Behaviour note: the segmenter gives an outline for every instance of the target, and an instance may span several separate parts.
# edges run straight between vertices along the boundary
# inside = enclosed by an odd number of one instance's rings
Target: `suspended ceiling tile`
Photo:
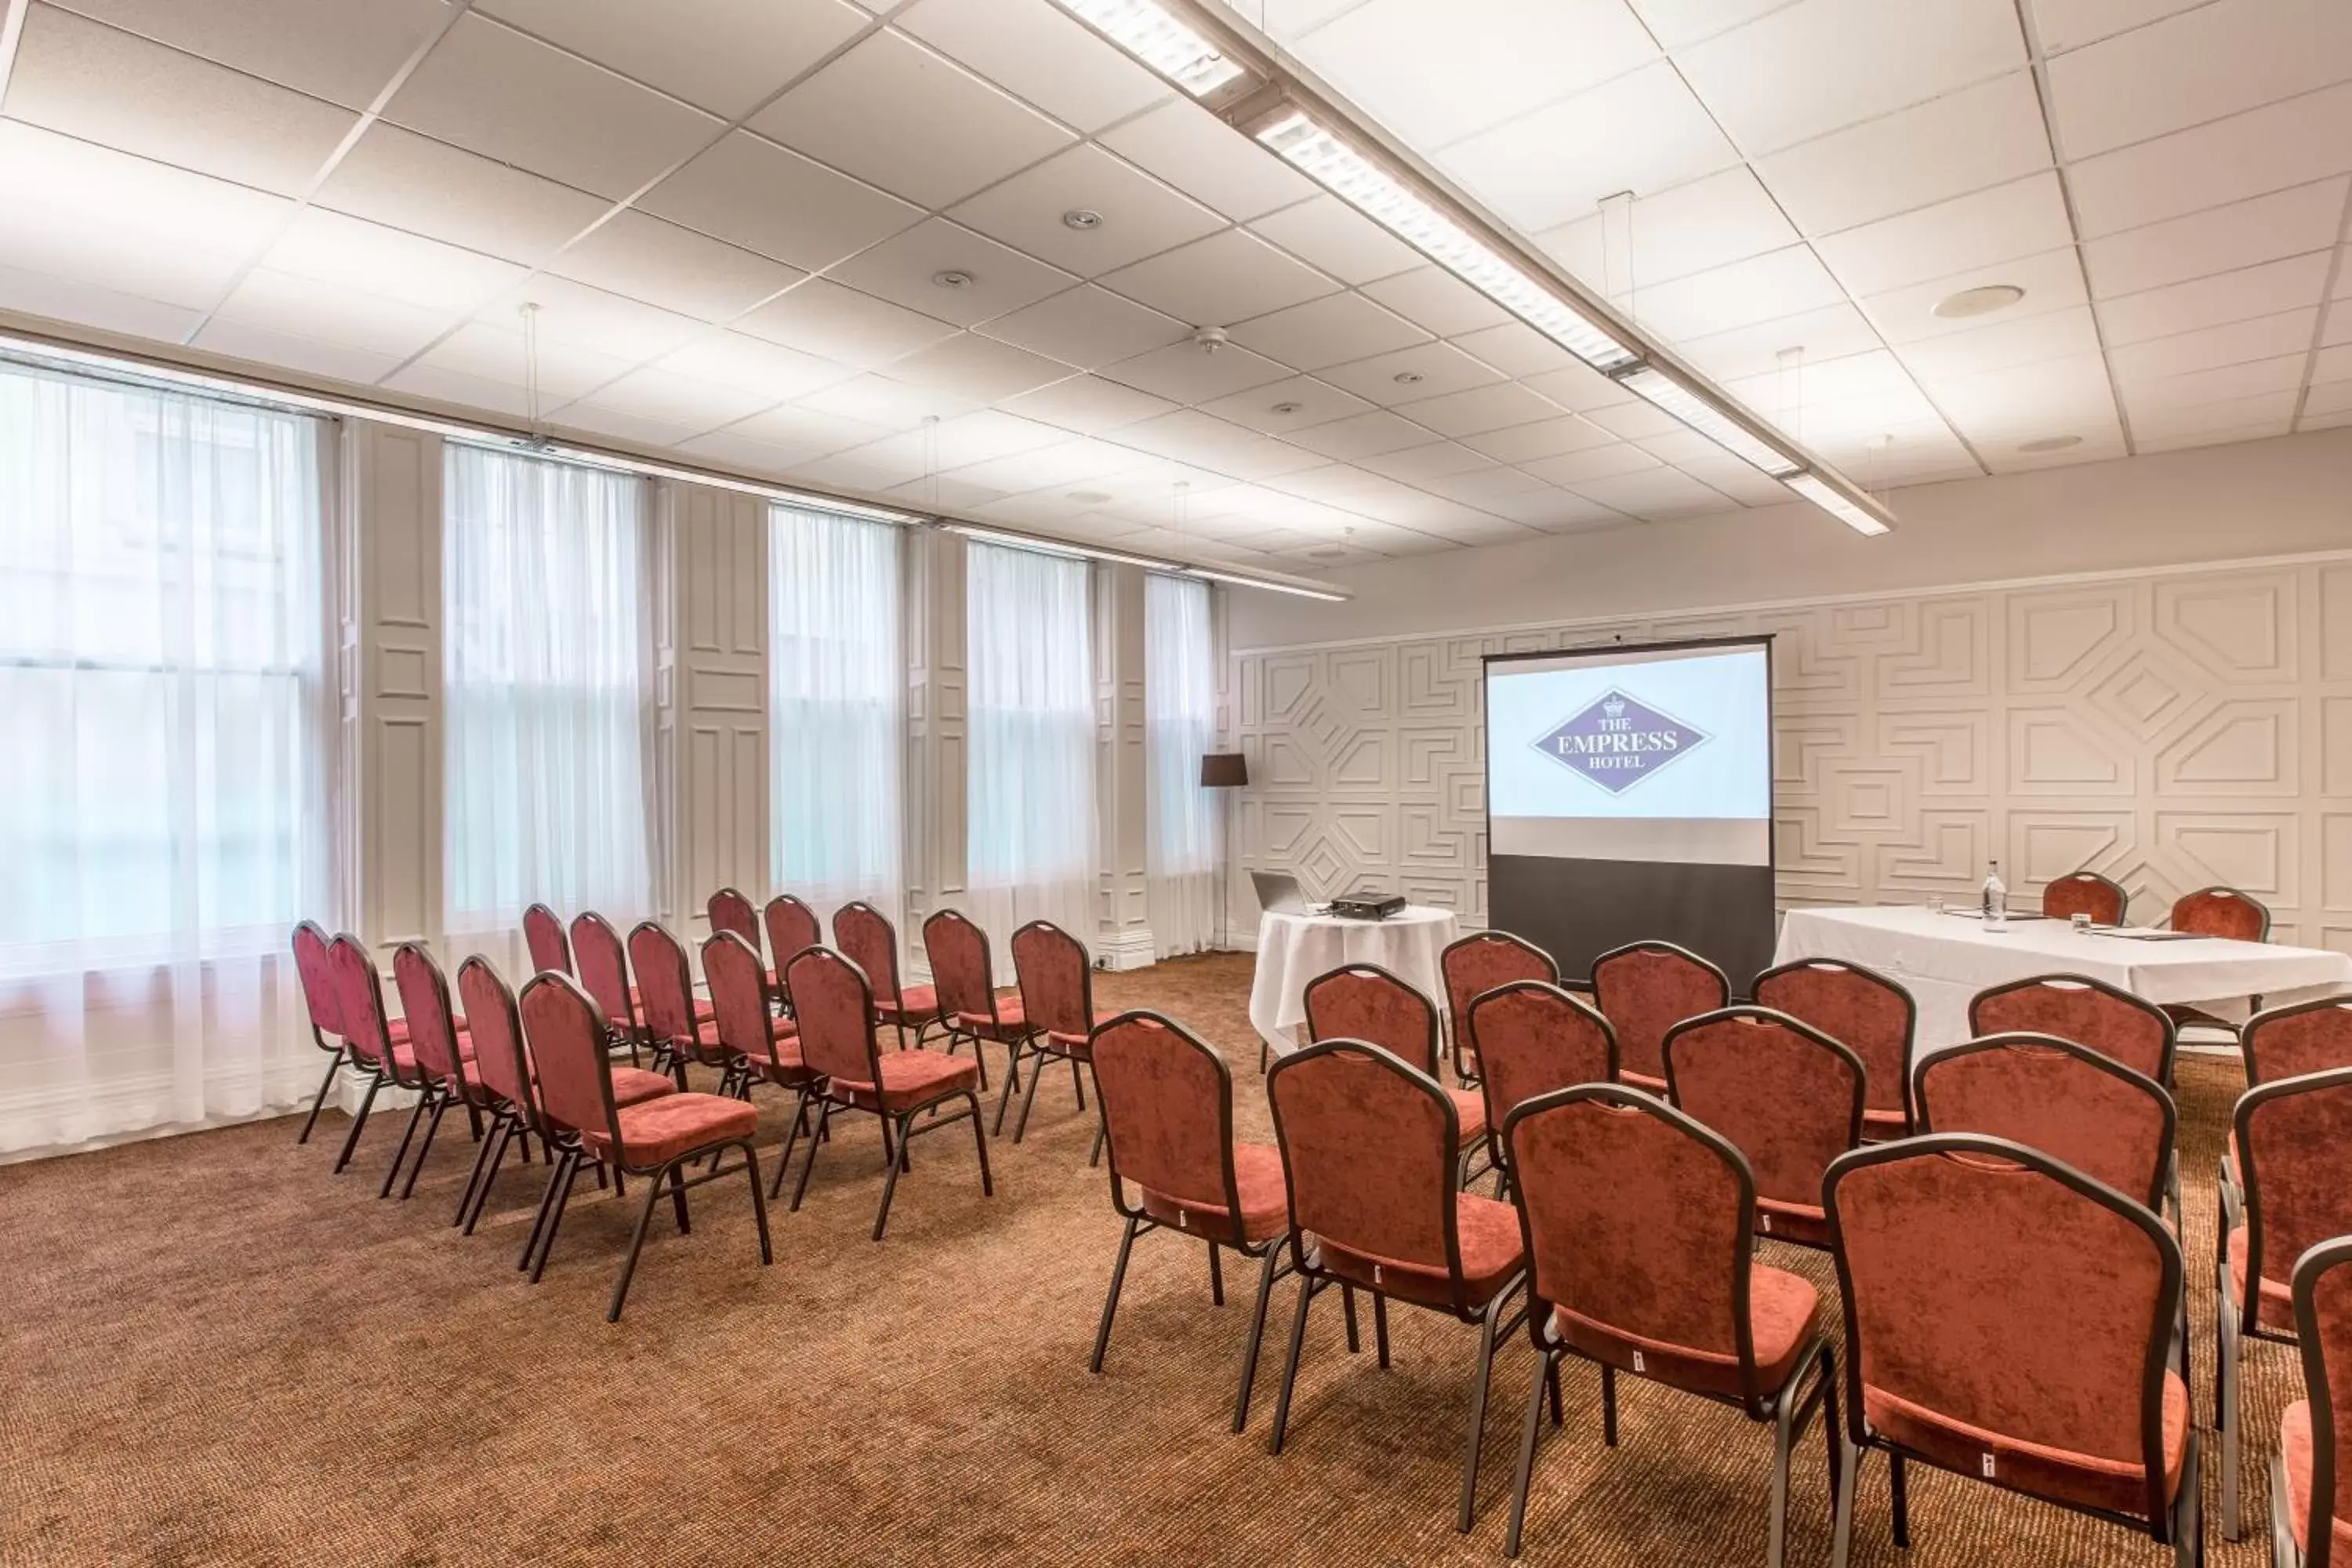
[[[1633,298],[1633,313],[1639,321],[1672,342],[1706,336],[1759,322],[1781,319],[1839,302],[1846,296],[1809,247],[1798,245],[1673,282],[1643,289]]]
[[[2325,291],[2334,255],[2325,250],[2098,301],[2096,309],[2106,342],[2118,346],[2256,317],[2284,307],[2318,303]]]
[[[728,119],[737,118],[856,36],[871,19],[842,0],[667,0],[654,7],[622,0],[475,0],[481,10],[526,31]]]
[[[2069,157],[2084,158],[2352,79],[2352,8],[2338,0],[2215,0],[2052,59],[2048,70],[2057,134]]]
[[[2090,241],[2082,249],[2094,292],[2103,298],[2132,293],[2294,255],[2327,250],[2335,246],[2341,231],[2347,182],[2338,177]]]
[[[1087,30],[1049,0],[922,0],[894,16],[893,25],[1081,132],[1091,133],[1157,102],[1171,90],[1156,77]]]
[[[1831,234],[2005,183],[2052,166],[2052,154],[2032,73],[2019,69],[1878,119],[1796,144],[1759,161],[1758,169],[1768,187],[1804,234]]]
[[[893,377],[946,390],[982,405],[992,404],[1071,376],[1075,367],[1013,345],[967,332],[926,349],[891,366]]]
[[[315,205],[527,265],[538,265],[609,209],[610,202],[378,121],[348,152],[314,198]]]
[[[1631,202],[1615,242],[1608,239],[1610,223],[1620,221],[1597,212],[1536,237],[1538,244],[1594,292],[1616,295],[1630,286],[1643,287],[1672,280],[1786,247],[1800,237],[1780,206],[1744,164]]]
[[[1515,383],[1502,383],[1406,404],[1399,410],[1419,424],[1448,437],[1469,437],[1559,417],[1559,406]]]
[[[1445,270],[1432,265],[1364,285],[1360,292],[1409,321],[1439,337],[1450,337],[1513,321],[1511,314]]]
[[[1231,344],[1211,353],[1191,342],[1159,349],[1103,369],[1102,376],[1185,405],[1202,404],[1241,391],[1285,379],[1286,368]]]
[[[655,363],[656,368],[687,379],[704,382],[757,395],[761,407],[794,399],[850,378],[856,368],[738,332],[723,331],[700,336]]]
[[[1105,276],[1101,280],[1105,287],[1195,326],[1221,326],[1255,317],[1335,291],[1335,284],[1244,230],[1229,229]]]
[[[1429,431],[1386,410],[1378,409],[1297,432],[1291,438],[1296,444],[1336,459],[1351,460],[1424,444],[1432,437]]]
[[[1084,369],[1094,369],[1190,338],[1190,327],[1088,284],[1062,293],[991,321],[982,330],[988,335]]]
[[[2088,295],[2077,253],[2070,247],[1990,266],[1865,298],[1860,304],[1888,342],[1897,346],[1928,337],[1976,330],[1990,323],[1982,317],[1946,317],[1936,314],[1936,305],[1956,294],[1979,288],[2002,285],[2022,289],[2024,297],[2001,313],[2014,318],[2087,304]]]
[[[1202,405],[1204,411],[1268,435],[1286,437],[1310,426],[1369,411],[1372,405],[1365,400],[1313,377],[1297,376],[1263,384]]]
[[[551,273],[711,321],[727,321],[803,278],[802,271],[632,209],[621,210],[547,264]]]
[[[1780,367],[1783,351],[1797,350],[1803,363],[1841,358],[1878,347],[1883,340],[1867,320],[1851,303],[1842,303],[1678,343],[1678,351],[1696,367],[1718,380],[1740,379]]]
[[[1318,188],[1303,175],[1187,99],[1172,98],[1150,111],[1100,134],[1101,143],[1231,219],[1244,222],[1314,195]]]
[[[1227,226],[1223,218],[1134,166],[1090,143],[1070,148],[957,205],[951,216],[959,222],[1079,276],[1093,278],[1207,236]],[[1101,220],[1094,228],[1074,228],[1065,218],[1075,212],[1090,212]]]
[[[1841,283],[1858,296],[1877,293],[1948,275],[1960,269],[2045,252],[2072,244],[2074,236],[2059,177],[2053,170],[1814,241],[1817,251]]]
[[[1501,379],[1494,370],[1447,342],[1430,342],[1325,369],[1321,378],[1373,404],[1390,405],[1429,398],[1494,384]]]
[[[65,8],[354,110],[365,109],[396,70],[449,15],[445,0],[60,0]]]
[[[2263,361],[2273,363],[2308,354],[2317,320],[2316,307],[2221,325],[2112,349],[2108,359],[2129,400],[2137,385],[2157,379]],[[2303,367],[2295,365],[2293,377],[2299,384]]]
[[[260,260],[262,265],[328,284],[397,300],[452,318],[473,310],[527,275],[519,265],[312,206],[299,211]]]
[[[1296,258],[1349,285],[1362,284],[1425,264],[1425,257],[1334,197],[1326,195],[1256,219],[1251,228]]]
[[[969,326],[1010,312],[1072,286],[1076,278],[948,221],[934,217],[829,270],[832,279],[918,311]],[[939,280],[957,274],[969,280],[950,287]]]
[[[1088,434],[1106,433],[1180,406],[1171,401],[1096,376],[1077,376],[1007,401],[1007,412],[1070,430]]]
[[[705,324],[690,317],[544,273],[532,278],[477,313],[477,319],[495,328],[520,330],[520,308],[526,303],[537,304],[536,325],[541,342],[563,343],[636,363],[667,353],[706,330]]]
[[[730,134],[656,186],[637,204],[650,212],[810,271],[828,267],[918,223],[921,209],[756,136],[740,131]]]
[[[867,369],[877,368],[954,334],[959,329],[952,324],[875,298],[822,278],[811,278],[732,322],[735,330],[813,354]]]
[[[1234,342],[1286,363],[1309,371],[1427,341],[1431,334],[1361,295],[1350,292],[1331,295],[1235,324],[1230,330]]]
[[[2073,163],[2068,174],[2069,188],[2083,237],[2095,237],[2309,183],[2352,169],[2352,82]]]

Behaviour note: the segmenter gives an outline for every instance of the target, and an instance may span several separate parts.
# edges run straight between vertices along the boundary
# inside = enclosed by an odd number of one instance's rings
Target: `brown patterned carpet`
[[[86,1564],[758,1563],[1488,1563],[1500,1560],[1518,1415],[1533,1361],[1523,1341],[1499,1352],[1475,1534],[1453,1531],[1473,1329],[1400,1309],[1392,1372],[1347,1353],[1329,1299],[1314,1314],[1288,1453],[1265,1449],[1292,1298],[1279,1288],[1249,1434],[1228,1424],[1254,1269],[1228,1268],[1228,1305],[1212,1309],[1201,1249],[1165,1237],[1139,1242],[1105,1375],[1085,1365],[1119,1230],[1065,1077],[1048,1079],[1026,1143],[996,1146],[997,1197],[981,1200],[968,1141],[920,1139],[883,1246],[866,1239],[882,1173],[872,1119],[855,1119],[827,1150],[803,1212],[774,1215],[775,1266],[757,1268],[750,1207],[740,1186],[698,1188],[689,1237],[657,1219],[622,1324],[603,1314],[635,1207],[582,1189],[544,1283],[532,1289],[511,1268],[537,1187],[510,1170],[480,1233],[462,1239],[446,1225],[472,1149],[451,1138],[405,1205],[373,1195],[398,1124],[370,1127],[352,1172],[327,1173],[345,1123],[331,1114],[304,1149],[282,1120],[0,1170],[8,1256],[0,1347],[0,1562]],[[1730,1411],[1627,1381],[1622,1447],[1601,1447],[1592,1372],[1570,1369],[1568,1426],[1539,1451],[1526,1560],[1538,1564],[1761,1563],[1770,1437]],[[2142,1536],[1928,1472],[1913,1482],[1913,1551],[1891,1546],[1884,1462],[1870,1465],[1856,1520],[1857,1563],[2098,1565],[2169,1562]],[[1101,980],[1099,1002],[1163,1007],[1223,1047],[1236,1065],[1244,1136],[1270,1138],[1245,1014],[1249,958],[1223,954]],[[2210,1418],[2212,1166],[2238,1077],[2234,1064],[2192,1059],[2180,1069],[2200,1426]],[[2266,1470],[2280,1406],[2300,1382],[2291,1350],[2255,1345],[2248,1382],[2248,1542],[2230,1548],[2217,1529],[2218,1436],[2204,1434],[2211,1560],[2229,1568],[2265,1562]],[[1827,1562],[1825,1470],[1816,1439],[1796,1468],[1790,1563]],[[1826,1258],[1775,1247],[1776,1258],[1834,1292]],[[785,1112],[764,1092],[768,1155]]]

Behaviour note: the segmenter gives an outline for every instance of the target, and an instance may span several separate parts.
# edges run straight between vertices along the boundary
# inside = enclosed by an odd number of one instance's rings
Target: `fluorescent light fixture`
[[[1783,479],[1802,470],[1804,465],[1741,426],[1717,406],[1676,379],[1653,366],[1645,365],[1618,377],[1618,383],[1734,455],[1772,477]]]
[[[1139,556],[1059,540],[1047,539],[952,521],[943,523],[949,531],[986,542],[1056,555],[1098,560],[1165,572],[1178,570],[1178,564],[1160,558]]]
[[[1787,488],[1816,505],[1858,532],[1870,537],[1888,532],[1888,522],[1857,504],[1816,475],[1805,473],[1783,479]]]
[[[1293,111],[1258,131],[1257,139],[1294,165],[1597,370],[1608,372],[1633,363],[1639,356],[1548,288],[1302,112]]]
[[[605,452],[558,441],[547,443],[536,450],[551,458],[649,477],[668,479],[746,494],[814,510],[826,510],[886,523],[912,524],[923,521],[923,514],[834,498],[692,468]],[[500,438],[499,445],[514,445],[510,438]]]
[[[1281,593],[1324,602],[1345,602],[1351,596],[1346,593],[1312,587],[1307,584],[1255,578],[1196,565],[1188,565],[1180,569],[1186,574],[1211,580]]]
[[[1244,74],[1242,68],[1224,57],[1212,42],[1152,0],[1058,0],[1063,6],[1140,61],[1197,98],[1204,98]]]

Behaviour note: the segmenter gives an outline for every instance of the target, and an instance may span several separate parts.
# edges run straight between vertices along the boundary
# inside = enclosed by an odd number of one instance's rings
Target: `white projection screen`
[[[1664,940],[1690,949],[1725,968],[1738,994],[1769,962],[1775,931],[1770,642],[1768,637],[1490,656],[1484,663],[1490,923],[1550,951],[1567,975],[1584,975],[1598,954],[1635,940]]]

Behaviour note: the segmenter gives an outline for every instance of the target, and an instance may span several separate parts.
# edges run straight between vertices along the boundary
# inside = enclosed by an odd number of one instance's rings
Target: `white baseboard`
[[[1157,960],[1156,946],[1150,931],[1145,929],[1131,929],[1112,934],[1098,934],[1093,951],[1097,968],[1111,971],[1128,971],[1151,966]]]

